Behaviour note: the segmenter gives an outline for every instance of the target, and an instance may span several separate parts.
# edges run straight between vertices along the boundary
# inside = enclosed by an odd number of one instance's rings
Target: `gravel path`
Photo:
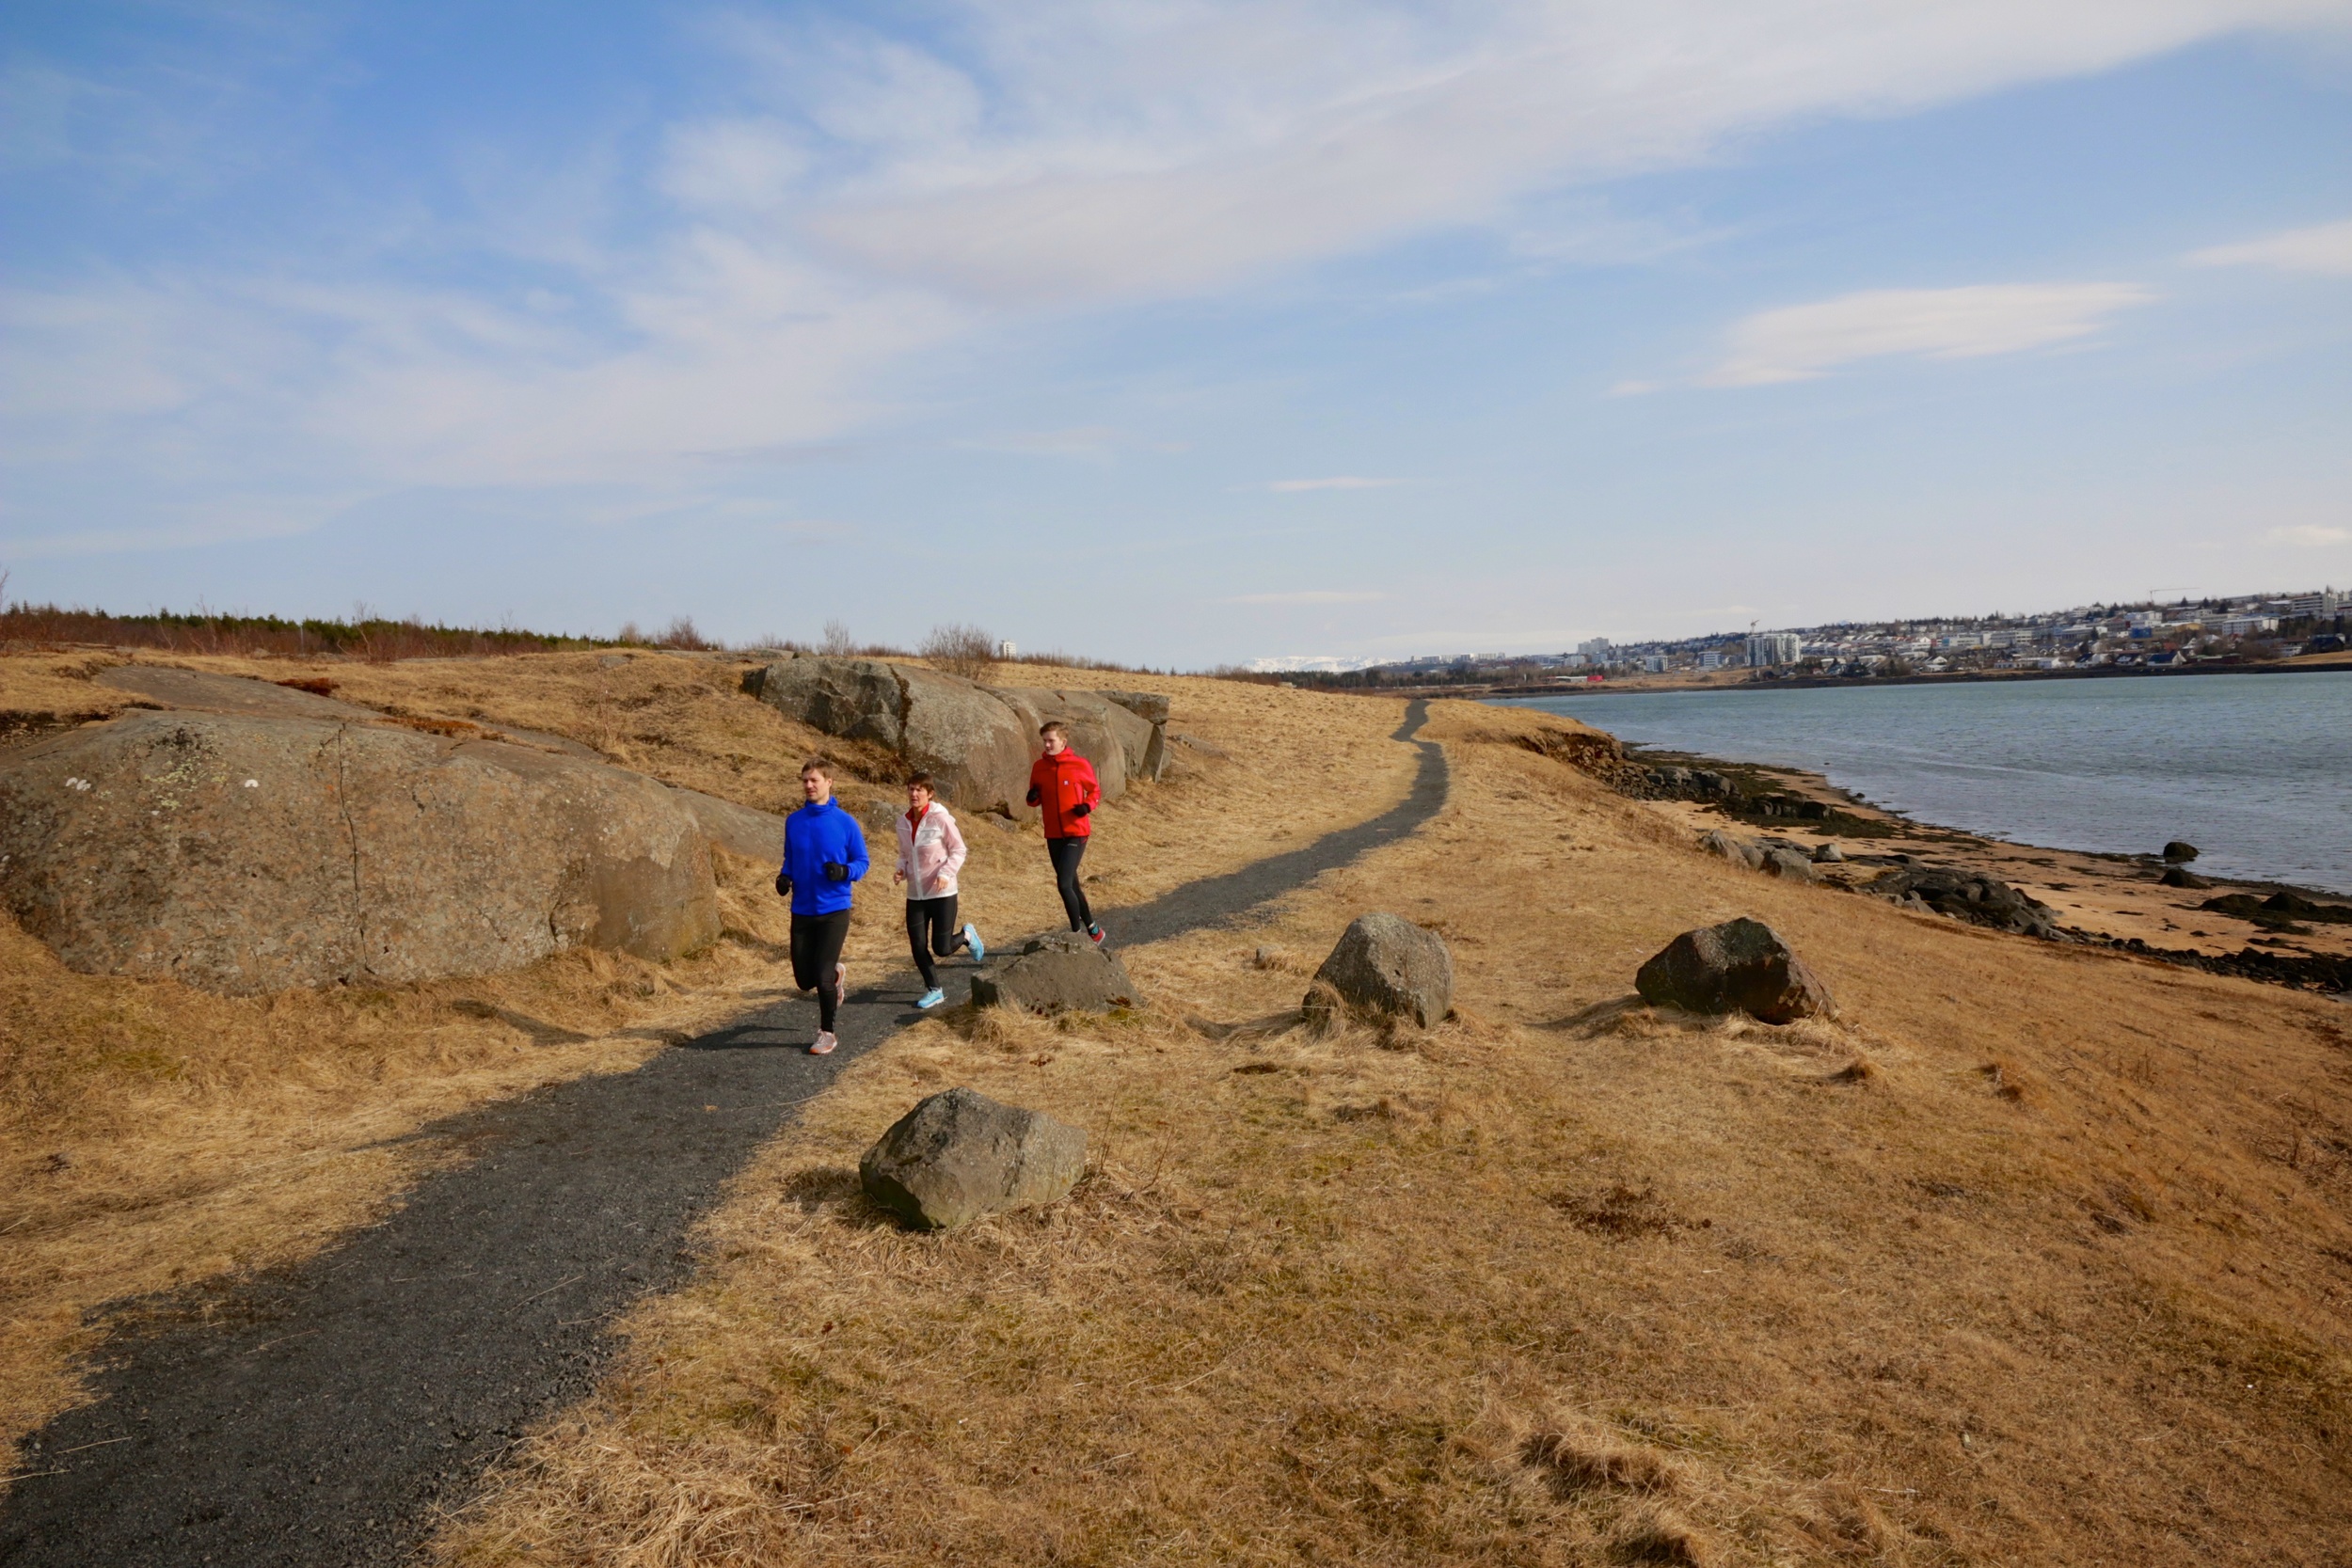
[[[572,1081],[451,1118],[416,1135],[453,1142],[474,1157],[419,1182],[389,1216],[314,1259],[244,1282],[136,1304],[135,1321],[109,1343],[94,1402],[60,1417],[29,1443],[0,1514],[0,1565],[112,1568],[394,1565],[409,1561],[446,1511],[461,1504],[486,1465],[536,1421],[590,1392],[613,1345],[608,1325],[644,1293],[674,1287],[692,1271],[687,1232],[728,1179],[844,1066],[915,1018],[912,972],[845,999],[834,1057],[805,1055],[815,1004],[795,999],[656,1056],[637,1071]],[[1446,799],[1446,764],[1437,744],[1414,740],[1422,755],[1411,795],[1377,819],[1104,917],[1116,942],[1133,946],[1235,919],[1431,819]],[[1426,714],[1415,702],[1395,738],[1409,741]]]

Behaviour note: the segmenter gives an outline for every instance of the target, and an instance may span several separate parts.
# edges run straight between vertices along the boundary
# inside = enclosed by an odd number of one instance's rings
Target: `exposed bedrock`
[[[945,798],[960,811],[995,811],[1024,821],[1035,814],[1025,803],[1029,766],[1040,752],[1039,726],[1057,719],[1069,727],[1073,746],[1094,765],[1106,799],[1118,798],[1131,780],[1157,778],[1165,761],[1167,699],[1148,693],[988,688],[920,666],[874,659],[800,656],[776,660],[746,676],[745,689],[790,718],[832,736],[877,743],[940,780]]]
[[[688,806],[660,783],[624,769],[525,747],[323,719],[145,712],[51,737],[9,754],[0,768],[0,900],[75,970],[177,979],[212,990],[238,994],[337,983],[389,984],[511,969],[572,947],[596,946],[663,960],[715,941],[720,926],[709,847]]]

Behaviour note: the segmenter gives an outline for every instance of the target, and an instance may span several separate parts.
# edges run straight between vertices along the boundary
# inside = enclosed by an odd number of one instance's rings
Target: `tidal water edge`
[[[1912,818],[2020,843],[2100,852],[2152,853],[2171,838],[2200,846],[2199,871],[2222,877],[2283,881],[2352,895],[2352,673],[2294,676],[2254,675],[1551,696],[1506,701],[1574,717],[1630,742],[1720,758],[1800,768]]]

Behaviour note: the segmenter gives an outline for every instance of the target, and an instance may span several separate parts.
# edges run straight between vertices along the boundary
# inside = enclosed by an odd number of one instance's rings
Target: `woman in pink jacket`
[[[933,960],[968,948],[976,963],[984,960],[985,949],[978,932],[968,923],[957,929],[958,873],[967,859],[967,847],[951,814],[935,800],[932,776],[918,771],[908,784],[909,810],[897,819],[898,863],[894,879],[907,885],[906,927],[914,958],[927,990],[915,1006],[926,1010],[946,1001]]]

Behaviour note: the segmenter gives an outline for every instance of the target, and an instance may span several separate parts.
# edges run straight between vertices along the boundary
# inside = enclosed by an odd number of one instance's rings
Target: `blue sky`
[[[0,26],[0,555],[14,597],[112,607],[390,613],[589,632],[691,613],[707,633],[812,637],[826,620],[902,643],[954,619],[1039,646],[1191,668],[1265,656],[1557,650],[1577,641],[2352,580],[2352,0],[1654,0],[1650,3],[742,6],[111,4],[14,5]]]

